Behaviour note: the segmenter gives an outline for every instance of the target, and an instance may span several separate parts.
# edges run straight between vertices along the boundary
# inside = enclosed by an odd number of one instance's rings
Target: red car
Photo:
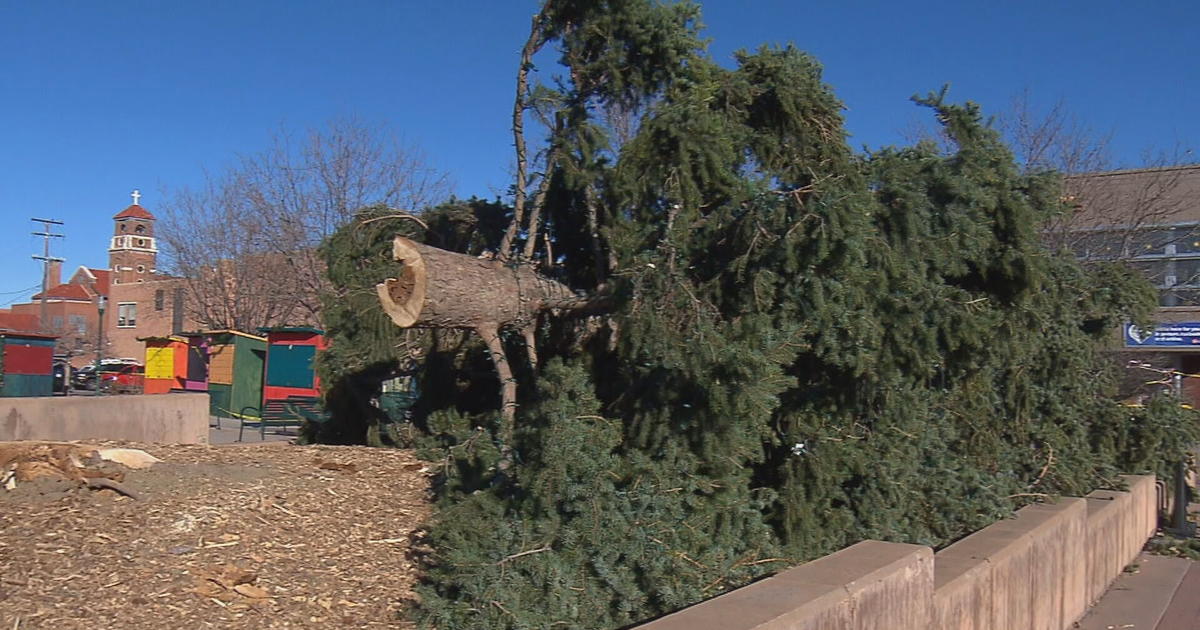
[[[101,368],[101,390],[117,393],[141,393],[144,383],[144,367],[136,364],[129,364],[125,365],[107,366]]]

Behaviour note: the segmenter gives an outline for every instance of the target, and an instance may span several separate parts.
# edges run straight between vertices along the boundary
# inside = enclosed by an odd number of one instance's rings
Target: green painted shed
[[[261,402],[267,346],[266,338],[231,330],[205,331],[208,342],[208,390],[210,398],[210,414],[220,417],[235,417],[249,409],[248,413],[257,413]]]

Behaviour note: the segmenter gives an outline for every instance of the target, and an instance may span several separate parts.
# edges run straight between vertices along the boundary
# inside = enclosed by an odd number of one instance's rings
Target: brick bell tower
[[[157,246],[154,235],[154,216],[137,203],[141,195],[136,189],[131,194],[134,203],[114,216],[114,233],[109,250],[109,261],[113,284],[126,284],[140,282],[154,278],[156,271]]]

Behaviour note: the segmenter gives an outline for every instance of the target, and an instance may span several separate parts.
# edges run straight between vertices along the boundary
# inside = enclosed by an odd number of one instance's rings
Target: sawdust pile
[[[0,443],[0,628],[108,629],[406,627],[400,616],[411,597],[418,562],[413,530],[428,517],[428,479],[423,464],[408,452],[360,447],[296,446],[281,443],[243,446],[161,446],[134,444]]]

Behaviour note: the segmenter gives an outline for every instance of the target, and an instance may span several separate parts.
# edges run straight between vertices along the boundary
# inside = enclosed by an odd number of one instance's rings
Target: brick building
[[[50,288],[44,294],[38,293],[32,296],[32,302],[13,305],[10,310],[12,321],[19,321],[26,331],[52,334],[59,337],[56,349],[57,354],[70,356],[74,366],[84,365],[94,358],[97,335],[97,301],[99,296],[108,294],[109,271],[80,266],[66,283],[61,282],[61,263],[51,261],[47,270],[47,284]],[[47,321],[43,324],[41,320],[43,299]]]
[[[201,327],[186,315],[184,300],[184,280],[161,273],[157,269],[157,244],[154,232],[155,217],[138,203],[139,193],[134,191],[132,204],[114,216],[113,232],[109,244],[109,268],[101,269],[80,266],[67,282],[61,282],[59,263],[52,263],[48,272],[48,291],[34,295],[30,303],[13,305],[10,316],[0,312],[0,328],[7,318],[26,326],[39,320],[44,299],[47,321],[36,327],[43,331],[61,336],[57,352],[72,356],[72,363],[78,366],[94,360],[99,318],[98,304],[102,296],[106,302],[104,333],[104,356],[143,359],[144,349],[139,337],[160,336]]]
[[[31,315],[20,313],[15,313],[10,309],[0,309],[0,332],[28,332],[30,333],[37,332],[40,328],[38,315]]]
[[[154,233],[155,216],[137,203],[137,195],[135,190],[134,203],[114,216],[114,227],[109,249],[109,269],[111,276],[105,320],[105,327],[109,341],[108,355],[120,357],[141,357],[144,348],[138,337],[161,336],[199,327],[188,319],[184,307],[184,280],[158,272],[157,266],[158,247]]]

